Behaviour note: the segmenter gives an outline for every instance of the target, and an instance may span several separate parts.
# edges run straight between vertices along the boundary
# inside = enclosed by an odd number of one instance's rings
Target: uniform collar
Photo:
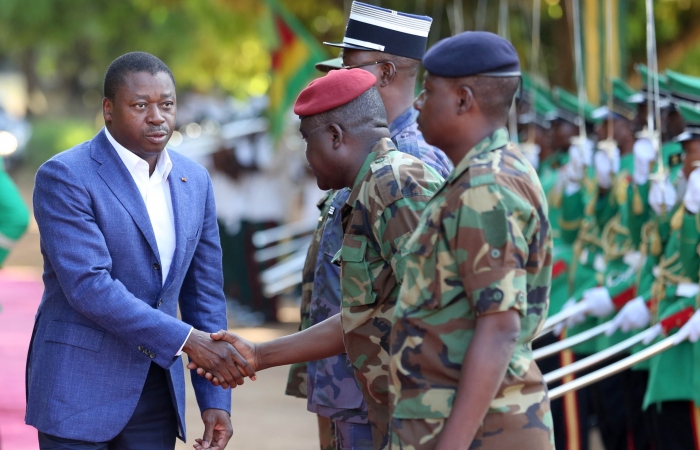
[[[127,149],[114,139],[105,126],[104,131],[107,138],[114,148],[131,175],[134,176],[138,169],[136,168],[143,162],[147,162],[135,154]],[[166,181],[172,168],[172,163],[168,153],[167,149],[163,149],[157,159],[156,168],[153,175],[160,177],[162,177],[162,181]]]
[[[509,139],[508,133],[505,128],[499,128],[485,138],[472,148],[461,161],[457,164],[455,168],[448,177],[446,184],[450,183],[462,175],[471,165],[473,160],[477,158],[481,155],[502,147],[508,143]]]
[[[401,131],[415,123],[419,113],[413,106],[412,106],[399,116],[389,125],[390,135],[392,139]]]

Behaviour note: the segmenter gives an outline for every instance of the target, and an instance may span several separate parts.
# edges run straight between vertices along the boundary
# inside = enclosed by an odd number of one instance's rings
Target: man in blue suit
[[[185,441],[185,399],[184,374],[180,354],[185,351],[190,359],[217,372],[232,386],[243,383],[243,375],[255,375],[248,364],[228,343],[212,341],[208,334],[227,327],[219,238],[211,182],[205,169],[165,147],[175,126],[176,96],[173,74],[163,62],[150,54],[138,52],[121,56],[110,65],[105,76],[103,108],[105,128],[92,139],[50,159],[37,172],[33,206],[41,237],[45,291],[38,311],[27,363],[27,423],[38,428],[41,449],[174,449],[176,435]],[[205,448],[224,448],[233,433],[230,421],[231,391],[217,388],[195,375],[191,378],[206,429],[203,438],[196,440]],[[176,318],[179,304],[182,320]]]

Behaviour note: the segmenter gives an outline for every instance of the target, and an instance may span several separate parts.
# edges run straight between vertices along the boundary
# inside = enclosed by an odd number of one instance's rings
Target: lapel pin
[[[186,182],[187,181],[186,177],[182,177],[181,180],[182,182]]]

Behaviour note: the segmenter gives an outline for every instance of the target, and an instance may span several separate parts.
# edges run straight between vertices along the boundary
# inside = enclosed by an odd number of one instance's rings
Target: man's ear
[[[328,130],[330,133],[333,149],[336,150],[340,147],[343,141],[343,136],[344,138],[343,132],[339,125],[335,124],[336,123],[332,123],[328,125]]]
[[[461,85],[456,88],[457,92],[457,114],[459,115],[464,114],[472,108],[475,103],[474,96],[472,90],[469,86]]]
[[[389,85],[396,75],[396,69],[395,65],[391,62],[387,62],[380,65],[379,86],[382,87]]]
[[[112,120],[112,112],[113,104],[111,100],[105,97],[103,100],[102,106],[103,112],[103,116],[105,123],[110,123]]]

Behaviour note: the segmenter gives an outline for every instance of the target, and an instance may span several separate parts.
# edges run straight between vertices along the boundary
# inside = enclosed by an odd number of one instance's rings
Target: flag
[[[268,9],[268,36],[272,57],[271,72],[271,82],[269,90],[269,98],[270,102],[268,112],[271,123],[272,134],[275,138],[279,137],[284,130],[285,122],[288,112],[299,93],[314,78],[321,73],[316,72],[314,64],[326,58],[326,53],[319,43],[289,11],[277,0],[267,0]]]

